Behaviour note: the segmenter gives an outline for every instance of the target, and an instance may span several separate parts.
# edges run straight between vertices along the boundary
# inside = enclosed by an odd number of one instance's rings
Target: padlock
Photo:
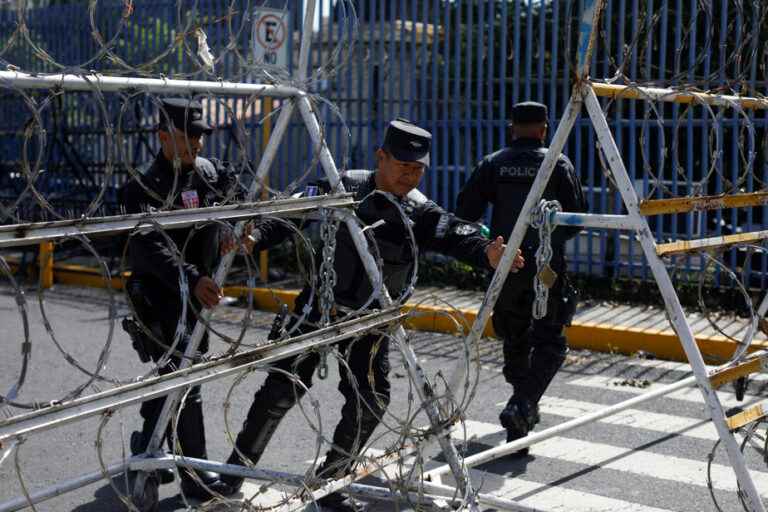
[[[538,273],[537,277],[547,289],[551,289],[554,285],[559,275],[548,265],[550,264],[545,264],[541,271]]]

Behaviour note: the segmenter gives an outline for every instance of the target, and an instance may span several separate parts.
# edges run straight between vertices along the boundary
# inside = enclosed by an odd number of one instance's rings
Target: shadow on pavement
[[[106,484],[95,491],[93,501],[84,504],[72,509],[72,512],[120,512],[129,510],[116,493],[113,486]],[[181,496],[177,494],[173,496],[159,499],[159,505],[158,512],[171,512],[186,509],[185,505]],[[113,482],[119,491],[125,493],[126,487],[125,477],[121,474],[113,478]]]

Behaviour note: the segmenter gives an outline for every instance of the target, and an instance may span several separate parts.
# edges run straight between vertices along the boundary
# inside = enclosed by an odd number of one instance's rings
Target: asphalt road
[[[534,446],[527,458],[504,458],[471,470],[473,482],[482,492],[498,494],[536,510],[567,511],[695,512],[716,510],[707,486],[707,458],[715,442],[714,429],[707,421],[700,393],[692,388],[636,407],[624,413],[578,429]],[[572,353],[543,400],[541,429],[618,402],[687,376],[686,365],[606,354]],[[24,484],[33,491],[66,479],[98,469],[97,434],[101,420],[96,418],[27,437],[18,449],[18,464]],[[61,346],[85,369],[93,369],[109,332],[109,298],[104,290],[59,286],[45,294],[45,313]],[[63,357],[44,328],[42,312],[33,290],[27,296],[32,349],[28,376],[18,400],[26,402],[59,400],[86,380],[86,376]],[[482,365],[475,397],[467,411],[465,452],[473,453],[504,441],[497,418],[510,390],[501,373],[501,346],[496,340],[483,340],[481,348]],[[235,387],[231,377],[203,386],[209,458],[222,461],[230,451],[227,420],[234,436],[265,373],[256,371]],[[282,423],[261,463],[261,467],[296,473],[306,472],[317,450],[317,439],[300,409],[295,407]],[[5,393],[17,379],[21,365],[22,321],[8,287],[0,287],[0,392]],[[103,512],[125,510],[109,483],[104,480],[36,505],[39,511]],[[429,377],[449,372],[460,351],[460,343],[450,336],[411,332],[411,340]],[[101,446],[106,462],[118,462],[126,451],[130,433],[139,426],[138,408],[134,406],[116,411],[104,429]],[[107,375],[127,381],[150,368],[139,363],[123,331],[116,325],[109,355]],[[327,380],[317,380],[311,394],[320,406],[322,432],[330,436],[341,407],[337,371],[333,363]],[[408,397],[412,392],[399,354],[392,352],[393,389],[389,420],[392,426],[408,417],[414,404]],[[716,452],[712,471],[714,491],[723,511],[740,511],[733,477],[723,452]],[[0,503],[20,495],[22,491],[13,454],[0,464]],[[768,468],[758,451],[748,447],[748,461],[759,489],[768,494]],[[175,484],[160,487],[161,511],[185,510],[186,506]],[[242,309],[222,307],[215,324],[223,332],[238,333]],[[249,340],[264,336],[271,316],[258,313],[249,329]],[[766,395],[765,379],[756,379],[749,386],[747,401]],[[373,448],[387,447],[396,437],[383,428]],[[374,510],[409,510],[406,504],[374,503]],[[427,451],[427,467],[439,466],[441,458],[433,447]],[[720,395],[728,407],[737,405],[734,395],[727,390]],[[128,311],[120,296],[115,298],[119,317]],[[230,390],[232,406],[228,412],[223,405]],[[111,384],[101,383],[87,391],[104,390]],[[17,414],[21,411],[6,408],[1,414]],[[219,351],[226,346],[219,342],[212,348]],[[414,423],[425,424],[421,416]]]

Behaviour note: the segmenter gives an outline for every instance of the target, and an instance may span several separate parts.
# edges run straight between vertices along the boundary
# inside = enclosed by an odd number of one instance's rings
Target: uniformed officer
[[[431,134],[406,120],[396,119],[388,125],[382,146],[376,152],[378,162],[377,171],[348,171],[342,177],[346,190],[352,192],[360,203],[355,213],[363,222],[372,227],[383,266],[384,281],[392,297],[399,297],[406,291],[415,265],[414,254],[401,211],[406,215],[418,248],[442,252],[483,268],[496,267],[503,253],[503,237],[491,242],[480,235],[478,227],[446,212],[416,189],[429,163]],[[322,478],[335,478],[350,472],[355,459],[378,425],[390,399],[389,366],[389,340],[376,335],[368,335],[359,339],[340,344],[339,350],[348,363],[350,374],[341,364],[339,389],[345,399],[340,421],[333,434],[333,445],[317,473]],[[254,463],[258,462],[280,421],[304,392],[281,372],[272,371],[256,394],[236,443],[236,448]],[[335,269],[338,278],[334,290],[336,318],[342,317],[345,311],[355,310],[366,304],[373,290],[346,225],[341,224],[336,236]],[[279,369],[296,374],[307,387],[312,385],[312,376],[321,358],[313,353],[303,358],[284,361],[276,365]],[[332,510],[356,510],[358,505],[337,492],[319,500],[321,505]],[[308,324],[301,326],[301,332],[310,332],[320,316],[318,303],[315,299]],[[295,312],[301,312],[309,300],[311,289],[307,286],[297,298]],[[221,478],[239,489],[243,479],[225,475]],[[233,450],[228,463],[244,464],[237,452]],[[522,258],[518,258],[515,265],[523,265]]]
[[[524,257],[529,263],[522,271],[509,275],[495,306],[492,320],[495,331],[504,341],[504,375],[515,391],[500,416],[501,424],[506,428],[508,441],[524,437],[539,420],[538,402],[565,359],[567,348],[563,327],[570,324],[575,310],[575,292],[566,276],[565,243],[581,229],[560,227],[554,230],[552,242],[553,255],[550,265],[558,277],[549,292],[547,315],[541,320],[532,319],[532,307],[535,296],[533,285],[536,273],[535,254],[539,244],[538,231],[528,229],[521,246]],[[511,145],[485,157],[477,165],[457,199],[457,216],[476,221],[484,214],[488,203],[493,205],[491,232],[493,236],[510,234],[519,215],[531,213],[521,211],[539,168],[548,151],[544,144],[547,134],[547,107],[535,102],[522,102],[513,107],[510,128]],[[579,180],[569,159],[560,154],[542,198],[560,201],[563,211],[586,212],[586,204]]]
[[[151,231],[130,236],[128,255],[132,273],[127,283],[127,291],[140,321],[150,332],[146,332],[130,319],[124,322],[143,361],[158,361],[172,344],[182,312],[183,298],[180,291],[179,276],[183,271],[191,294],[183,337],[169,363],[160,369],[160,374],[167,374],[178,368],[189,337],[197,320],[195,311],[217,305],[223,294],[211,276],[221,253],[231,250],[234,244],[230,237],[223,236],[220,224],[210,224],[203,227],[168,230],[166,234],[184,256],[181,268],[174,250],[159,232]],[[211,133],[211,128],[203,119],[201,103],[182,98],[162,99],[158,133],[161,151],[140,179],[132,179],[121,189],[122,201],[127,213],[140,213],[169,204],[171,210],[209,206],[231,195],[236,182],[233,175],[218,171],[212,162],[198,155],[203,145],[203,135]],[[178,440],[184,456],[206,459],[206,447],[200,386],[195,386],[187,397],[178,422]],[[144,453],[165,400],[164,396],[144,402],[139,411],[143,419],[143,430],[132,433],[130,450],[135,454]],[[209,499],[211,495],[186,472],[182,470],[182,488],[185,494],[202,499]],[[217,493],[230,488],[223,484],[215,472],[196,471],[204,484]],[[167,470],[156,473],[162,484],[173,480],[173,471]],[[208,335],[202,339],[198,356],[208,350]]]

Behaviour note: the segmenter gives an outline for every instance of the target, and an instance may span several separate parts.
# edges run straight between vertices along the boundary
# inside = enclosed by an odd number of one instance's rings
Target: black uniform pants
[[[148,352],[154,362],[159,361],[173,342],[178,325],[180,307],[177,298],[167,294],[163,295],[157,287],[147,286],[145,280],[136,279],[129,282],[128,292],[144,324],[166,347],[156,344],[149,344]],[[196,458],[207,458],[201,390],[199,386],[194,386],[187,395],[181,410],[173,411],[166,432],[169,448],[174,451],[173,432],[173,423],[178,413],[177,435],[181,451],[185,456]],[[141,403],[140,414],[143,420],[142,433],[144,449],[155,428],[167,397],[159,397]],[[185,332],[176,350],[183,353],[186,348],[192,331],[196,322],[194,313],[188,309],[187,323]],[[159,375],[165,375],[171,373],[180,367],[181,357],[175,356],[170,358],[169,362],[159,369]],[[199,348],[200,354],[208,351],[208,334],[201,341]]]
[[[575,309],[575,295],[570,289],[570,285],[550,290],[546,317],[539,320],[533,319],[532,311],[535,294],[532,290],[523,290],[506,300],[502,309],[495,309],[492,321],[496,334],[503,339],[504,361],[503,373],[506,379],[514,388],[514,396],[528,401],[533,404],[537,404],[564,361],[567,353],[567,343],[564,333],[564,326],[570,325]]]
[[[186,456],[196,458],[207,458],[201,390],[200,386],[194,386],[187,395],[181,410],[172,412],[166,431],[169,447],[173,452],[173,423],[178,412],[178,439],[181,451]],[[142,434],[146,445],[154,430],[167,397],[159,397],[141,403],[140,414],[143,419]],[[173,358],[169,363],[160,369],[159,374],[164,375],[170,373],[179,367],[180,359]]]
[[[369,335],[340,343],[338,348],[341,356],[346,363],[339,362],[340,382],[338,388],[345,400],[341,414],[341,419],[334,432],[333,446],[327,455],[325,463],[317,473],[325,477],[349,472],[356,456],[375,430],[390,401],[389,365],[389,338],[377,335]],[[282,418],[303,394],[304,390],[283,372],[296,375],[308,389],[313,383],[313,374],[321,362],[319,353],[308,353],[281,361],[273,366],[281,371],[271,371],[261,388],[256,393],[254,399],[236,443],[239,450],[256,463]]]

